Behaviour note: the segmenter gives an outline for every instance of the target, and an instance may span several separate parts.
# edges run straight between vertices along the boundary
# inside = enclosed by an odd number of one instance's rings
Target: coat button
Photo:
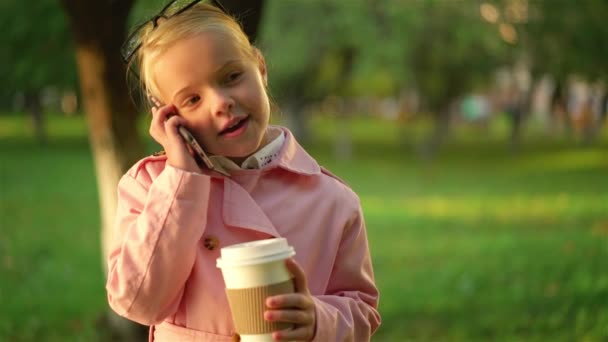
[[[204,247],[209,250],[211,251],[216,249],[219,245],[219,241],[217,237],[210,235],[204,238]]]

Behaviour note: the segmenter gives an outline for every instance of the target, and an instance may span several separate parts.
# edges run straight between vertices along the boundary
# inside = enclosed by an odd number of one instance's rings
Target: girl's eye
[[[228,84],[232,83],[236,81],[242,76],[242,72],[235,72],[228,74],[225,81]]]
[[[196,95],[191,97],[187,100],[187,104],[190,105],[194,105],[200,101],[200,96]]]

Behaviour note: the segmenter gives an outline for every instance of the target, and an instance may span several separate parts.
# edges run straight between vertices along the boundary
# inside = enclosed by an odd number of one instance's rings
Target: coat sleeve
[[[118,200],[112,248],[108,257],[108,276],[106,286],[108,301],[113,310],[120,315],[142,324],[148,325],[157,324],[176,311],[183,293],[184,285],[192,269],[196,254],[196,246],[205,230],[210,184],[210,178],[204,175],[186,172],[166,165],[164,170],[146,188],[145,182],[137,179],[146,170],[142,170],[134,176],[128,173],[120,181],[118,187]],[[150,175],[143,175],[142,179],[148,180]]]
[[[369,341],[372,335],[380,324],[380,316],[377,309],[379,294],[374,282],[374,277],[365,228],[360,206],[358,212],[348,225],[343,235],[328,286],[326,294],[314,297],[316,312],[316,331],[314,341]]]

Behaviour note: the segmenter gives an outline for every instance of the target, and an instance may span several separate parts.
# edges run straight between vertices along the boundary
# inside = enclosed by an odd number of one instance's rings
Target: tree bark
[[[29,114],[33,132],[35,137],[39,144],[44,145],[47,143],[47,138],[45,124],[44,115],[41,102],[41,96],[40,91],[36,90],[29,90],[25,92],[24,101],[26,110]]]
[[[131,0],[110,1],[61,0],[69,20],[76,44],[76,56],[80,83],[89,132],[89,139],[94,160],[99,196],[101,220],[101,244],[103,269],[107,273],[106,262],[112,236],[113,223],[117,198],[116,187],[120,178],[143,154],[143,145],[137,133],[136,124],[136,110],[131,102],[125,80],[126,69],[120,59],[120,46],[125,38],[127,17],[132,5]],[[138,325],[119,318],[110,311],[108,319],[113,340],[144,340],[147,330]]]
[[[438,106],[436,111],[434,111],[433,118],[434,125],[432,133],[428,137],[427,141],[422,144],[419,150],[419,153],[422,158],[430,160],[434,159],[440,148],[448,138],[450,133],[451,119],[451,105],[449,102],[442,105]]]
[[[263,9],[265,1],[263,0],[250,0],[246,1],[238,0],[222,0],[222,4],[230,14],[232,14],[241,24],[250,41],[255,42],[257,38],[260,25],[259,25],[263,13]]]

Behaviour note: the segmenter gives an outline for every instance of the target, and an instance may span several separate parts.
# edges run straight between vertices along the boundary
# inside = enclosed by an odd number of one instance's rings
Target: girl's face
[[[210,32],[178,41],[158,57],[152,71],[162,102],[176,106],[178,112],[187,122],[187,128],[209,153],[229,157],[238,162],[255,152],[263,146],[265,134],[268,124],[270,108],[265,86],[267,78],[265,64],[261,55],[255,60],[245,55],[233,44],[218,34]]]

